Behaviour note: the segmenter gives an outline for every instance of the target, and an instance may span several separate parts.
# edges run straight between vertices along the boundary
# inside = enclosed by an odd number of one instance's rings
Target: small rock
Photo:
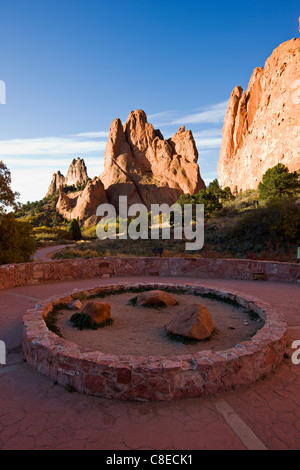
[[[78,299],[76,300],[75,300],[68,305],[68,309],[73,310],[81,310],[82,308],[82,304],[80,300]]]
[[[172,333],[194,339],[201,340],[207,339],[212,334],[214,327],[212,318],[207,308],[199,304],[193,304],[184,307],[184,308],[176,312],[170,321],[166,326],[167,331]]]
[[[102,323],[106,320],[111,319],[111,308],[110,304],[106,303],[98,302],[90,302],[85,305],[82,312],[90,316],[93,321],[94,322],[98,324],[98,325]]]
[[[159,306],[165,306],[170,307],[176,305],[178,302],[176,298],[173,294],[158,290],[153,290],[151,291],[147,291],[140,294],[137,298],[136,304],[140,306],[150,305]]]

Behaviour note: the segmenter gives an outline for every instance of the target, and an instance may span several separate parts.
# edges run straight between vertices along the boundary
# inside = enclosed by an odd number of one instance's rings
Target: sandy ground
[[[106,353],[141,356],[154,355],[161,355],[166,356],[189,353],[201,350],[223,350],[234,346],[238,343],[250,339],[264,323],[251,320],[244,309],[231,306],[225,303],[187,294],[176,295],[180,305],[167,308],[152,308],[133,306],[127,303],[137,294],[131,293],[119,294],[93,300],[111,304],[111,315],[114,320],[114,324],[98,330],[77,330],[69,320],[75,311],[65,310],[58,318],[58,326],[64,338],[85,347]],[[164,327],[170,320],[172,316],[178,309],[182,309],[187,304],[199,303],[207,307],[211,314],[216,331],[210,340],[187,344],[172,340],[166,336]]]

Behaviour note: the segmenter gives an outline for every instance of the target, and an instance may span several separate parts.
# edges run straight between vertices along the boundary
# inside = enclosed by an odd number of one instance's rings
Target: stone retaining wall
[[[185,290],[193,294],[216,294],[221,297],[233,300],[238,304],[257,313],[266,323],[251,340],[242,342],[234,347],[223,351],[205,351],[169,357],[159,356],[146,357],[120,356],[89,350],[59,337],[47,329],[44,319],[58,304],[66,304],[79,297],[79,290],[63,297],[54,297],[37,306],[23,317],[23,349],[27,362],[36,369],[61,385],[72,387],[79,392],[95,396],[124,400],[169,400],[179,398],[206,396],[234,389],[241,386],[251,384],[273,371],[283,360],[286,347],[287,324],[277,311],[268,304],[250,296],[231,291],[221,291],[217,289],[199,286],[152,283],[142,284],[121,284],[89,289],[82,293],[87,297],[95,296],[103,291],[145,287],[156,289],[172,289]]]
[[[153,275],[166,277],[167,276],[202,278],[213,278],[274,281],[287,282],[300,282],[300,264],[245,260],[204,258],[140,258],[111,257],[107,258],[101,258],[65,260],[8,265],[0,266],[0,289],[51,282],[84,279],[106,276],[146,276]]]

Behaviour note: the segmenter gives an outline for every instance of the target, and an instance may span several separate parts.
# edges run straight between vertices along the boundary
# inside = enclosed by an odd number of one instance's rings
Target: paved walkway
[[[6,366],[0,366],[0,449],[93,449],[116,450],[141,449],[166,450],[223,449],[300,449],[300,366],[294,365],[288,357],[274,374],[250,387],[208,399],[191,399],[158,403],[117,402],[71,393],[35,371],[24,361],[21,346],[21,318],[27,308],[32,308],[39,300],[74,289],[109,283],[109,279],[95,279],[10,289],[0,292],[0,339],[6,342],[8,353]],[[181,279],[180,282],[195,282],[208,286],[231,288],[242,293],[248,293],[272,303],[285,314],[289,324],[290,340],[300,339],[300,320],[299,315],[300,285],[242,281]],[[175,279],[152,277],[144,280],[171,282]],[[120,281],[130,281],[119,277]]]
[[[72,247],[77,245],[73,244],[69,244],[67,245],[57,245],[43,248],[39,248],[35,253],[33,257],[34,262],[35,261],[47,261],[51,260],[51,255],[62,250],[67,247]]]

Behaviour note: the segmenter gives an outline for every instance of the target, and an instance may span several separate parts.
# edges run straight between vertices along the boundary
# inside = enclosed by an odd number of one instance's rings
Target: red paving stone
[[[27,309],[33,307],[40,300],[78,288],[82,289],[112,282],[108,279],[92,279],[10,289],[0,292],[0,339],[6,342],[8,353],[6,366],[0,366],[0,449],[99,449],[110,450],[147,449],[160,450],[247,449],[237,428],[233,430],[215,406],[221,397],[226,402],[268,449],[300,449],[300,367],[292,364],[291,359],[287,358],[274,374],[250,387],[208,399],[191,399],[168,402],[144,403],[111,401],[68,392],[31,368],[23,359],[21,347],[22,316]],[[189,282],[219,288],[228,288],[251,295],[271,303],[284,314],[289,324],[291,339],[300,339],[299,307],[300,303],[300,285],[290,284],[231,280],[175,279],[181,283]],[[174,278],[152,278],[137,279],[142,282],[152,281],[175,282]],[[131,278],[117,278],[122,282],[128,282]]]

